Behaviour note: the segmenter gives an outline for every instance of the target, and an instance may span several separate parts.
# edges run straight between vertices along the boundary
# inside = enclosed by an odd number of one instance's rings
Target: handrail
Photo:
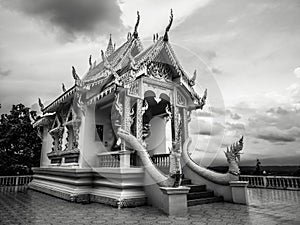
[[[258,176],[252,175],[240,175],[240,180],[243,181],[248,181],[249,183],[248,187],[272,188],[277,189],[300,190],[300,177],[286,176],[262,176],[256,175]]]

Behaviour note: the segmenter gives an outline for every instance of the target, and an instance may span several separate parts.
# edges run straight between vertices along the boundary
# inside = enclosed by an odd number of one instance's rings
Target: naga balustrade
[[[240,177],[240,181],[248,181],[249,183],[248,187],[272,188],[277,189],[299,190],[300,190],[300,177],[284,176],[263,176],[245,175],[241,175]]]

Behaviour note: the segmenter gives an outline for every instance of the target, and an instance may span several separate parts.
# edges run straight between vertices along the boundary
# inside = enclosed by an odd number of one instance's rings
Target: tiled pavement
[[[300,192],[258,189],[249,189],[250,206],[246,206],[227,203],[215,203],[189,207],[188,215],[185,217],[168,217],[160,211],[154,208],[147,206],[136,208],[118,209],[95,203],[85,205],[81,204],[72,203],[37,192],[32,191],[13,193],[12,192],[0,193],[0,224],[27,224],[25,225],[36,224],[40,225],[47,224],[258,224],[262,225],[271,224],[300,224]]]

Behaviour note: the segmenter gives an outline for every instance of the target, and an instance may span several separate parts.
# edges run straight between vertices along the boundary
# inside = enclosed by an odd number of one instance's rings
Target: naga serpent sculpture
[[[172,154],[171,152],[172,157],[170,157],[170,164],[171,164],[175,165],[170,167],[170,172],[168,176],[165,175],[160,171],[156,167],[153,163],[147,150],[146,149],[138,139],[129,132],[126,131],[120,128],[119,127],[118,134],[118,135],[128,143],[130,144],[132,148],[136,150],[146,170],[152,178],[159,186],[164,187],[176,187],[180,185],[180,181],[178,181],[178,175],[180,175],[180,155],[176,152],[172,150]]]
[[[243,148],[243,137],[241,137],[241,139],[237,142],[228,147],[226,152],[224,152],[228,162],[229,166],[228,172],[224,174],[216,172],[200,166],[191,159],[189,153],[188,154],[188,149],[191,143],[191,138],[188,138],[185,142],[183,148],[182,157],[187,167],[188,167],[197,174],[202,177],[214,183],[220,184],[223,185],[229,185],[230,180],[231,181],[235,181],[239,180],[239,178],[240,172],[238,163],[240,160],[240,152]]]

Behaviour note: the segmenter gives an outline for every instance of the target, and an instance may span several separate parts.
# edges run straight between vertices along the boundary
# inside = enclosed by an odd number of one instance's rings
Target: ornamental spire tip
[[[169,40],[168,35],[168,33],[170,29],[173,22],[173,11],[171,8],[170,13],[170,18],[168,26],[166,28],[164,36],[163,41],[168,41]]]
[[[136,22],[133,34],[134,38],[137,38],[138,37],[138,33],[137,30],[139,23],[140,19],[140,15],[138,10],[137,13],[137,22]]]

